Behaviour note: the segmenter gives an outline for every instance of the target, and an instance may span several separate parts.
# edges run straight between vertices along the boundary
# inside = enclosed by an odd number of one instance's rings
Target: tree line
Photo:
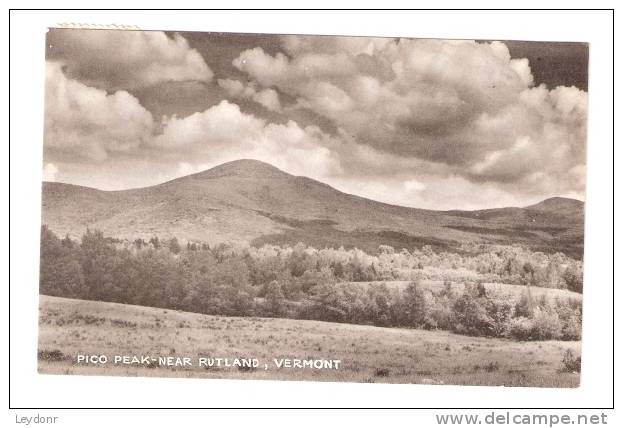
[[[149,240],[122,241],[106,237],[99,231],[87,230],[79,241],[67,237],[59,238],[44,225],[41,232],[40,292],[47,295],[141,305],[228,316],[266,316],[400,327],[449,330],[462,334],[532,340],[555,339],[578,340],[581,333],[582,303],[577,299],[533,299],[527,290],[516,303],[487,291],[483,284],[483,278],[536,286],[543,285],[581,290],[581,263],[560,255],[547,255],[513,247],[492,247],[478,254],[464,255],[433,252],[430,248],[396,251],[390,247],[380,248],[378,255],[370,255],[356,249],[314,249],[301,244],[291,247],[266,246],[258,248],[221,244],[211,247],[205,243],[189,242],[182,246],[176,238],[164,240],[154,237]],[[420,285],[421,280],[439,277],[447,282],[442,289],[434,291]],[[405,288],[390,287],[382,283],[366,284],[372,281],[389,281],[398,279],[410,281]],[[458,279],[466,285],[458,292],[451,284]]]

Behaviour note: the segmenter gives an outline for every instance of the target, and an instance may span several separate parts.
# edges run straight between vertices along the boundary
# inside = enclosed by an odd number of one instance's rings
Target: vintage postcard
[[[40,374],[140,376],[543,387],[577,387],[580,383],[581,359],[588,45],[583,43],[423,39],[78,29],[52,28],[46,36],[46,51],[38,363]]]

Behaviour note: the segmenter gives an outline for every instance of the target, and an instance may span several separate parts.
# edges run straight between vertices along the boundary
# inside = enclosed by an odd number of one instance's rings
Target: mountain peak
[[[198,178],[213,178],[229,176],[234,176],[246,178],[276,178],[290,176],[287,173],[266,162],[252,159],[241,159],[227,162],[207,170],[191,175],[191,177]]]
[[[557,211],[567,209],[582,209],[584,205],[582,201],[570,198],[560,197],[552,197],[535,204],[525,208],[544,211]]]

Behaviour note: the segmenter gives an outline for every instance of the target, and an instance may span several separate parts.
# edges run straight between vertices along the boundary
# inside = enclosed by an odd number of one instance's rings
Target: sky
[[[556,195],[584,200],[586,143],[588,44],[571,43],[311,36],[100,30],[50,29],[46,41],[46,83],[43,179],[111,190],[149,186],[237,159],[263,160],[291,174],[309,176],[345,192],[392,204],[431,209],[477,209],[507,206],[525,206]]]

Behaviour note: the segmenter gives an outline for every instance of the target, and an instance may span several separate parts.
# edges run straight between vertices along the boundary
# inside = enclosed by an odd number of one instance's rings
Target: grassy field
[[[580,354],[580,342],[547,341],[543,342],[519,342],[502,339],[473,338],[440,331],[427,331],[283,319],[212,316],[138,306],[58,298],[40,295],[39,373],[51,374],[180,377],[402,383],[560,387],[578,387],[580,374],[559,372],[563,355],[568,348]],[[155,365],[120,365],[111,363],[114,355],[191,357],[193,364],[200,357],[229,358],[257,358],[261,366],[254,370],[240,370],[234,367],[208,368],[196,366],[174,367]],[[278,368],[272,360],[281,358],[342,360],[340,369]],[[77,362],[77,356],[83,354],[106,355],[110,362],[105,365],[88,365]]]

